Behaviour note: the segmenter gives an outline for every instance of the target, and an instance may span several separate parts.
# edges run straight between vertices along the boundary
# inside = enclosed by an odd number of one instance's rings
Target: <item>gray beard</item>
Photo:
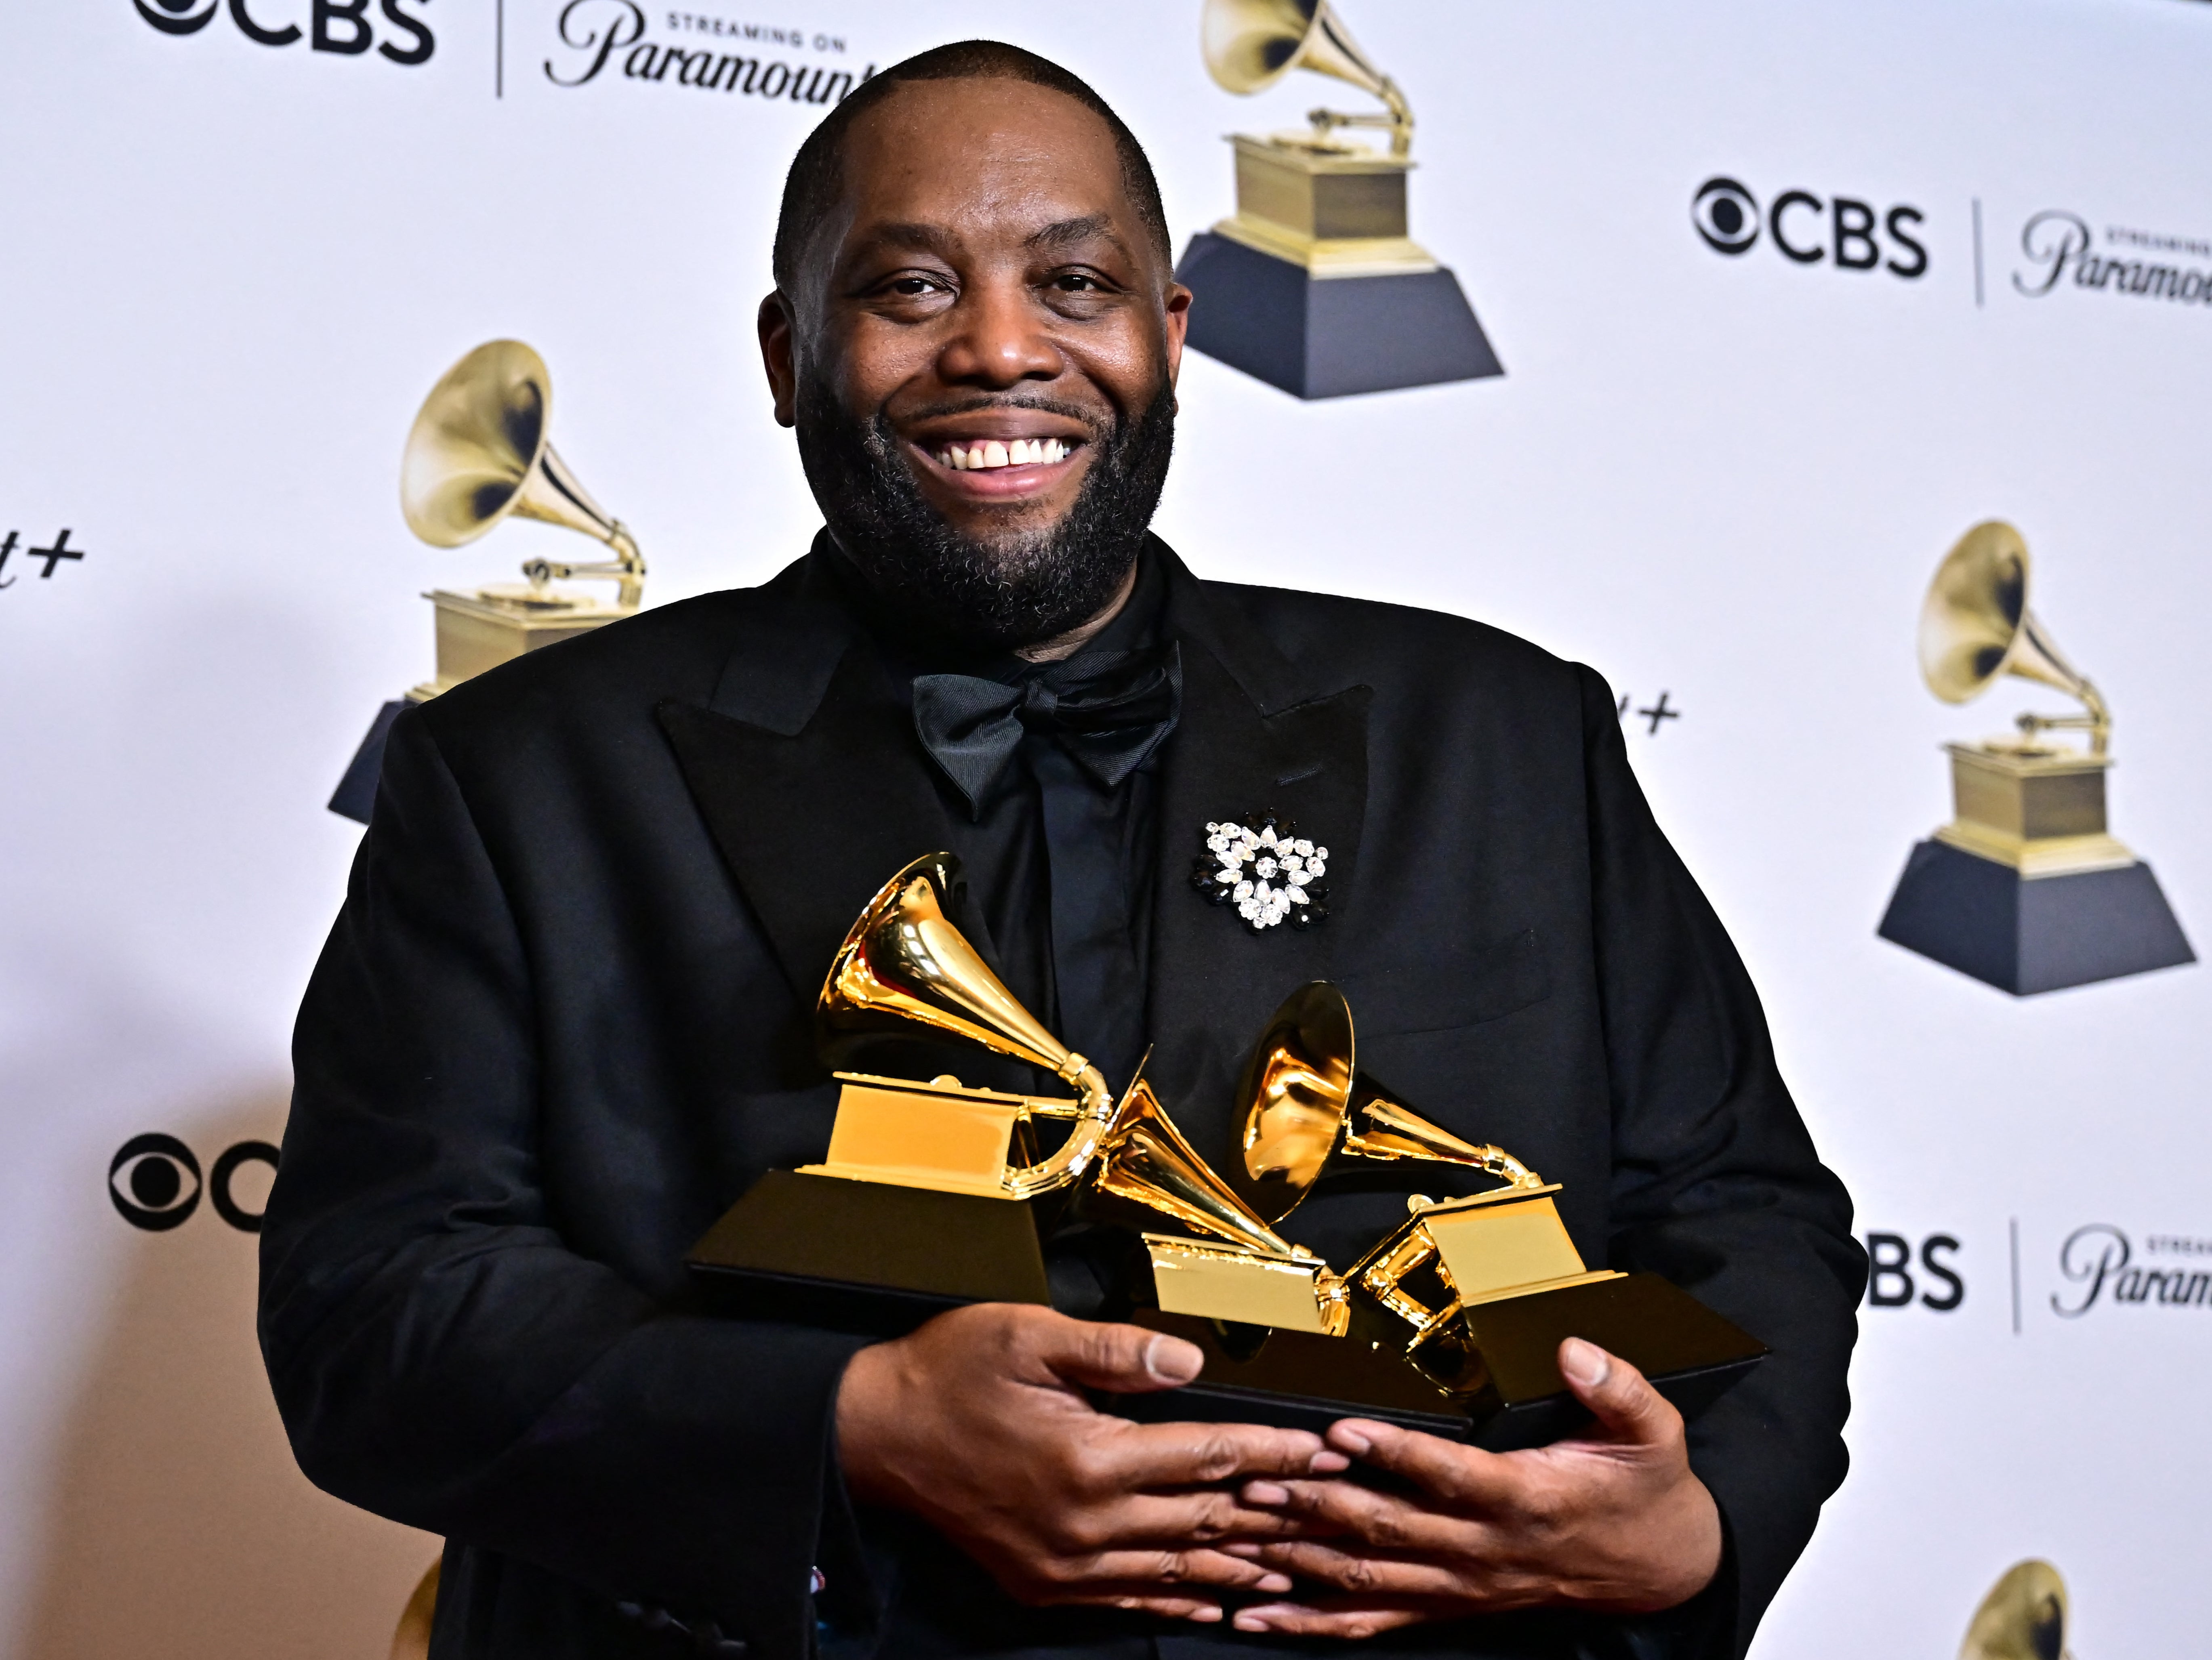
[[[876,593],[920,631],[975,649],[1003,651],[1065,635],[1107,608],[1133,566],[1164,487],[1173,446],[1174,398],[1164,376],[1161,392],[1135,417],[1103,425],[1085,410],[1040,397],[976,398],[929,411],[932,415],[1019,407],[1083,420],[1094,455],[1076,502],[1057,525],[981,542],[960,533],[922,495],[885,417],[853,420],[817,376],[799,382],[795,430],[805,474],[835,540]]]

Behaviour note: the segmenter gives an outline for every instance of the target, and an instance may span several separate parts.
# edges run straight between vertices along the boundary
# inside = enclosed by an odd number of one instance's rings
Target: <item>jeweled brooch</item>
[[[1255,933],[1285,922],[1297,930],[1309,929],[1328,918],[1328,888],[1320,882],[1328,868],[1328,849],[1297,834],[1297,826],[1268,812],[1253,812],[1240,821],[1208,822],[1204,828],[1206,853],[1194,862],[1191,886],[1213,904],[1233,907]]]

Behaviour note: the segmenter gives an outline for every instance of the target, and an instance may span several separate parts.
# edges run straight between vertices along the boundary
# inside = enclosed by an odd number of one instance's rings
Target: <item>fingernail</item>
[[[1188,1383],[1198,1376],[1204,1365],[1204,1355],[1195,1344],[1164,1334],[1154,1334],[1146,1347],[1144,1362],[1146,1371],[1156,1379],[1173,1386]]]
[[[1364,1434],[1346,1426],[1339,1426],[1331,1432],[1332,1438],[1340,1448],[1355,1456],[1364,1456],[1372,1450],[1372,1441]]]
[[[1270,1625],[1254,1610],[1247,1609],[1238,1612],[1233,1621],[1234,1629],[1249,1633],[1264,1633],[1271,1629]]]
[[[1563,1342],[1559,1359],[1562,1371],[1573,1382],[1587,1389],[1598,1387],[1607,1381],[1611,1371],[1610,1359],[1603,1350],[1584,1340],[1571,1337]]]
[[[1315,1454],[1310,1463],[1310,1471],[1318,1474],[1331,1474],[1339,1473],[1350,1468],[1350,1459],[1338,1452],[1324,1450]]]
[[[1255,1543],[1249,1541],[1231,1541],[1218,1547],[1226,1554],[1245,1560],[1256,1560],[1260,1554],[1260,1547]]]
[[[1247,1503],[1266,1506],[1286,1505],[1291,1495],[1287,1488],[1277,1483],[1255,1480],[1246,1484],[1243,1495]]]
[[[1277,1593],[1289,1591],[1292,1586],[1292,1581],[1289,1577],[1279,1573],[1270,1573],[1257,1583],[1256,1589],[1264,1592]]]
[[[1191,1621],[1200,1623],[1210,1623],[1218,1622],[1223,1618],[1223,1610],[1218,1607],[1208,1605],[1199,1608],[1190,1612],[1187,1617]]]

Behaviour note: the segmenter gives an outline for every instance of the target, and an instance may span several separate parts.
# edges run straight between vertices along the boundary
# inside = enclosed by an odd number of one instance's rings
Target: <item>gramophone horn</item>
[[[550,379],[540,356],[523,343],[501,339],[477,347],[449,369],[425,399],[411,428],[402,461],[402,511],[413,533],[435,547],[458,547],[482,537],[510,515],[558,525],[592,537],[615,550],[617,559],[583,565],[533,560],[523,567],[535,586],[575,576],[609,577],[619,581],[618,605],[633,609],[639,604],[646,564],[627,527],[592,501],[549,441]]]
[[[1960,539],[1941,564],[1924,601],[1918,629],[1918,654],[1924,679],[1933,693],[1947,703],[1963,703],[1978,696],[2007,674],[2046,684],[2080,700],[2089,712],[2086,717],[2022,717],[2022,727],[2028,732],[2056,726],[2085,727],[2092,733],[2092,753],[2104,754],[2109,739],[2110,714],[2093,684],[2065,659],[2045,627],[2028,607],[2029,559],[2024,538],[2012,525],[1994,520],[1978,525]]]
[[[934,853],[908,864],[873,897],[840,946],[817,1002],[817,1048],[834,1067],[874,1037],[915,1035],[915,1027],[942,1034],[1046,1069],[1074,1088],[1079,1097],[1070,1135],[1049,1158],[1010,1175],[1007,1190],[1021,1198],[1064,1187],[1085,1172],[1115,1116],[1113,1096],[1098,1069],[1054,1037],[1005,987],[945,913],[960,909],[965,885],[958,860],[948,853]]]
[[[2065,1633],[2068,1619],[2068,1598],[2063,1579],[2050,1563],[2032,1558],[2016,1564],[2003,1574],[1977,1609],[1960,1649],[1960,1660],[2067,1660]]]
[[[1390,112],[1389,118],[1322,118],[1326,112],[1314,112],[1316,125],[1387,125],[1393,129],[1392,154],[1403,156],[1409,149],[1413,119],[1396,85],[1363,52],[1327,0],[1207,0],[1201,22],[1203,55],[1210,75],[1226,91],[1243,96],[1271,88],[1296,69],[1304,69],[1350,83],[1383,101]]]
[[[1198,1232],[1268,1256],[1303,1257],[1308,1254],[1281,1238],[1242,1202],[1237,1195],[1190,1146],[1141,1076],[1123,1098],[1098,1156],[1097,1175],[1079,1208],[1083,1214],[1102,1220],[1113,1215],[1115,1207],[1091,1195],[1102,1195],[1146,1213],[1170,1217]]]
[[[1238,1246],[1279,1256],[1301,1256],[1247,1209],[1182,1135],[1139,1072],[1117,1107],[1098,1068],[1057,1039],[1007,990],[951,919],[964,904],[964,880],[957,858],[940,851],[912,862],[873,897],[842,944],[816,1005],[817,1049],[836,1067],[875,1038],[934,1032],[1045,1068],[1076,1089],[1079,1099],[1065,1110],[1074,1120],[1066,1140],[1044,1160],[1006,1173],[1003,1187],[1009,1195],[1024,1199],[1066,1187],[1088,1174],[1092,1179],[1078,1208],[1095,1215],[1117,1200]]]
[[[1316,981],[1300,988],[1279,1006],[1249,1055],[1237,1094],[1242,1156],[1231,1167],[1230,1184],[1246,1206],[1270,1224],[1279,1222],[1298,1205],[1324,1174],[1346,1159],[1430,1161],[1477,1168],[1518,1186],[1540,1186],[1540,1178],[1498,1146],[1471,1145],[1395,1100],[1356,1068],[1354,1029],[1347,1000],[1333,983]]]

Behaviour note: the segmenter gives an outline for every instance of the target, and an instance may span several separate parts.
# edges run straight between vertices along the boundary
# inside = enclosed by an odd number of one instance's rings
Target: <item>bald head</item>
[[[844,191],[849,136],[855,126],[905,85],[965,80],[1014,82],[1043,88],[1073,100],[1103,124],[1112,143],[1129,210],[1151,239],[1163,265],[1172,265],[1172,249],[1157,182],[1143,147],[1112,109],[1085,82],[1051,61],[1018,47],[996,41],[972,40],[932,48],[872,76],[824,118],[801,145],[787,177],[774,244],[773,275],[779,288],[791,295],[799,283],[799,270],[819,228],[834,216]]]

